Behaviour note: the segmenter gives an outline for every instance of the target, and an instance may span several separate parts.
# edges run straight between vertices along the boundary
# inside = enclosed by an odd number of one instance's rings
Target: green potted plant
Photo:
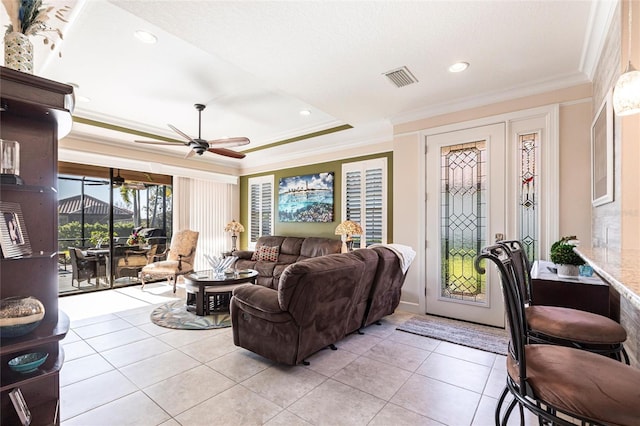
[[[551,261],[557,265],[557,274],[559,278],[576,278],[579,274],[579,266],[585,263],[583,259],[573,250],[577,241],[575,236],[564,237],[552,245],[550,252]]]

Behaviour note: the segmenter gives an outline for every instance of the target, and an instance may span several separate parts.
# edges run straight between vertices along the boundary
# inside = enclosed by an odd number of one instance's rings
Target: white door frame
[[[423,289],[418,292],[419,312],[426,313],[426,268],[430,267],[426,257],[426,202],[426,144],[427,136],[502,122],[506,122],[507,152],[507,158],[513,159],[516,153],[513,147],[514,122],[530,118],[543,118],[546,126],[546,144],[542,148],[540,158],[540,166],[545,172],[541,180],[541,190],[544,195],[544,200],[541,204],[541,217],[540,248],[549,247],[552,241],[558,240],[559,230],[559,103],[467,121],[440,126],[420,131],[420,151],[424,154],[420,158],[420,177],[417,183],[424,198],[420,213],[422,223],[417,226],[421,234],[421,240],[425,242],[422,246],[417,248],[417,255],[424,259],[423,266],[419,271],[419,282]],[[505,224],[505,238],[515,238],[517,227],[517,219],[511,210],[507,209],[510,220]],[[507,187],[507,191],[517,191],[513,182]],[[513,174],[513,161],[509,161],[508,173]]]

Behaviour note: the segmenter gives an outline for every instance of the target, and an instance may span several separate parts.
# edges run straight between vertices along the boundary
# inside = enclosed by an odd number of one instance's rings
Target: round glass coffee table
[[[207,315],[218,312],[228,312],[232,290],[242,284],[254,283],[258,275],[257,270],[247,269],[234,271],[233,273],[216,274],[213,270],[197,271],[184,276],[186,290],[187,292],[187,310],[191,306],[193,306],[192,302],[195,297],[195,314],[201,316]]]

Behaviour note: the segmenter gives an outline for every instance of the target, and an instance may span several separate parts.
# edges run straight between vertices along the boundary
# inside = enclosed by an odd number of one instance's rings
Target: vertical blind
[[[217,256],[231,248],[231,239],[230,234],[224,231],[225,225],[233,219],[233,185],[189,178],[178,177],[174,178],[174,232],[184,229],[189,229],[200,232],[199,236],[194,268],[199,271],[210,268],[204,255]]]

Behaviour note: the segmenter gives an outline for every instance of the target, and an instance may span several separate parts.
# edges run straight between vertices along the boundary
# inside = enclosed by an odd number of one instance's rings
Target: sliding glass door
[[[110,171],[106,179],[104,168],[96,168],[95,175],[60,174],[58,178],[59,228],[58,238],[59,282],[59,294],[67,294],[137,284],[139,269],[154,256],[146,256],[152,249],[154,253],[161,253],[171,235],[172,196],[171,185],[166,185],[120,178],[120,171]],[[130,237],[139,232],[151,238],[135,240]],[[128,259],[128,255],[137,255],[134,266]]]

